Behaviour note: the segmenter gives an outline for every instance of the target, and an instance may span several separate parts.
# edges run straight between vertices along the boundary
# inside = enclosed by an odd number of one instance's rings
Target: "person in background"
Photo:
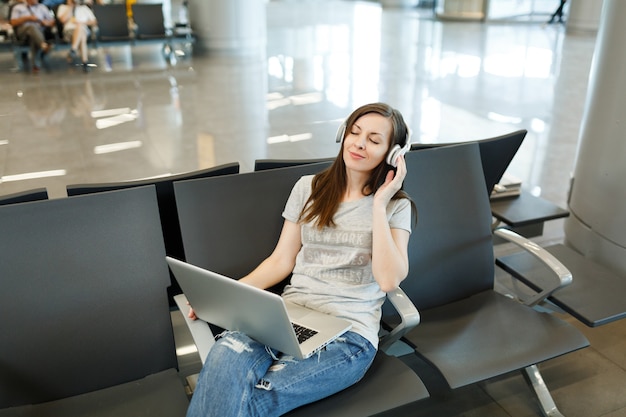
[[[97,26],[97,21],[95,16],[90,7],[85,4],[85,0],[67,0],[67,4],[60,5],[57,13],[57,17],[63,26],[63,39],[72,45],[67,57],[68,63],[73,64],[77,56],[77,51],[80,52],[81,63],[84,71],[88,71],[88,50],[87,41],[91,33],[91,28]]]
[[[56,9],[61,5],[65,3],[65,0],[44,0],[41,2],[52,10]],[[103,0],[86,0],[84,4],[90,5],[90,6],[94,4],[103,4]]]
[[[547,23],[547,24],[551,24],[558,20],[558,23],[564,23],[563,16],[563,10],[567,0],[560,0],[560,4],[556,10],[551,16],[551,17]]]
[[[4,2],[0,2],[0,42],[3,42],[10,38],[13,32],[13,29],[8,20],[9,16],[9,4]]]
[[[356,108],[336,136],[342,143],[340,152],[331,166],[320,174],[301,177],[294,186],[283,210],[284,224],[277,244],[271,255],[240,281],[262,289],[270,288],[292,274],[291,280],[281,295],[288,301],[352,321],[352,328],[316,354],[304,360],[297,360],[267,347],[240,332],[226,332],[220,335],[207,356],[187,413],[187,417],[228,416],[277,416],[305,404],[327,397],[358,382],[370,366],[376,354],[382,306],[388,292],[396,289],[408,273],[408,250],[413,204],[401,187],[406,174],[406,166],[403,155],[395,153],[396,170],[386,162],[390,150],[409,143],[409,131],[400,113],[387,104],[373,103]],[[192,307],[189,317],[196,318]]]
[[[55,20],[51,11],[44,5],[39,3],[38,0],[26,0],[23,2],[17,3],[12,7],[10,17],[10,23],[18,40],[23,41],[28,43],[31,49],[32,69],[34,73],[39,71],[38,61],[40,57],[43,61],[43,57],[52,49],[53,45],[46,40],[45,31],[53,28],[55,24]]]

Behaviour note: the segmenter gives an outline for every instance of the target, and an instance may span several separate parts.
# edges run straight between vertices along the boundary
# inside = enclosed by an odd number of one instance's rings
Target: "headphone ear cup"
[[[396,162],[396,158],[403,153],[402,150],[401,146],[396,144],[390,150],[387,155],[386,162],[387,164],[393,166],[391,167],[395,167],[397,166]]]
[[[345,134],[346,126],[346,122],[342,123],[338,129],[336,136],[336,143],[338,143],[342,142],[343,139]]]

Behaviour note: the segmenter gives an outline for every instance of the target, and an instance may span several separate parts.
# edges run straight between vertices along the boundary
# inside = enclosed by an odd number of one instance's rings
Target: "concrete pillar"
[[[568,16],[567,17],[566,30],[568,34],[585,33],[596,33],[598,30],[602,8],[603,0],[569,0],[570,3]]]
[[[623,46],[626,30],[622,20],[626,13],[626,0],[605,0],[603,6],[589,80],[589,86],[581,126],[578,151],[569,203],[571,214],[565,223],[566,243],[591,258],[626,277],[626,51]]]
[[[189,18],[191,26],[198,39],[197,49],[201,51],[211,51],[239,55],[246,55],[265,52],[267,38],[266,21],[266,0],[189,0]]]
[[[485,20],[485,15],[486,5],[485,0],[441,0],[437,2],[436,13],[437,18],[444,20],[467,20],[471,21],[476,20]]]

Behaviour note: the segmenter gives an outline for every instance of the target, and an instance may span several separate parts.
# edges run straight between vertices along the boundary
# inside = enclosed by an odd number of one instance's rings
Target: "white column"
[[[233,54],[244,55],[260,52],[264,53],[267,38],[266,21],[266,0],[189,0],[189,18],[191,26],[198,39],[197,49],[207,51],[215,51]]]
[[[626,14],[626,0],[605,0],[603,6],[589,80],[589,86],[581,126],[578,152],[569,204],[571,214],[565,223],[566,243],[590,258],[626,276],[626,74],[626,50],[622,42],[626,37],[626,28],[621,21]]]

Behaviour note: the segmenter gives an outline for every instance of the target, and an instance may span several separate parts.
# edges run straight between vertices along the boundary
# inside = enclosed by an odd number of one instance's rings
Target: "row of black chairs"
[[[67,196],[73,196],[125,189],[153,185],[156,191],[161,228],[167,255],[180,259],[185,259],[173,186],[174,182],[192,179],[203,178],[214,176],[234,174],[238,173],[240,168],[239,163],[231,163],[205,169],[168,176],[131,181],[125,181],[110,183],[95,183],[67,185]],[[46,188],[40,188],[9,195],[0,198],[0,205],[4,205],[24,202],[44,200],[48,198],[48,194]],[[181,292],[180,287],[174,278],[168,290],[172,306],[174,305],[173,296]]]
[[[158,178],[110,183],[75,184],[67,186],[67,194],[70,196],[122,189],[154,184],[156,189],[162,228],[167,255],[179,259],[185,258],[173,186],[176,181],[239,173],[239,163],[231,163],[207,169]],[[526,134],[526,130],[522,130],[497,137],[479,141],[479,145],[487,189],[491,190],[496,182],[500,179],[522,142]],[[287,159],[261,159],[255,161],[254,170],[257,171],[324,162],[330,162],[334,158],[316,158],[307,160]],[[5,204],[22,201],[33,201],[47,198],[47,193],[45,189],[40,189],[21,193],[0,199],[0,204]],[[180,287],[172,276],[172,285],[169,289],[170,301],[174,306],[173,296],[180,293]],[[442,145],[413,144],[412,150],[421,150]],[[99,6],[107,9],[111,6]],[[159,5],[142,5],[146,6],[161,6]]]
[[[132,12],[132,20],[127,19],[127,6],[123,4],[94,5],[93,9],[98,22],[98,31],[95,39],[98,44],[110,44],[114,43],[129,44],[134,44],[148,42],[162,42],[172,48],[172,42],[193,42],[192,32],[188,24],[171,28],[167,28],[164,21],[162,4],[148,4],[136,3],[131,6]]]
[[[410,240],[410,274],[401,287],[402,291],[393,295],[411,300],[421,316],[419,326],[402,330],[405,352],[383,342],[374,366],[359,383],[336,395],[294,411],[290,416],[327,415],[347,416],[411,414],[413,407],[430,407],[436,416],[442,393],[519,370],[526,375],[541,402],[539,406],[547,414],[554,406],[537,367],[539,363],[588,346],[588,341],[578,330],[555,316],[538,311],[494,290],[495,269],[491,223],[491,214],[479,146],[474,143],[421,150],[407,153],[408,174],[404,187],[416,202],[419,220]],[[309,165],[270,169],[237,175],[176,183],[175,190],[185,253],[188,262],[234,277],[242,276],[271,253],[282,224],[280,213],[293,183],[303,174],[317,172],[331,163],[309,161]],[[392,328],[403,320],[388,303],[384,309],[383,323]],[[502,238],[519,238],[509,231],[497,231]],[[425,376],[429,377],[417,382],[414,375]],[[555,287],[565,284],[556,278]]]
[[[36,201],[47,200],[49,196],[46,187],[30,190],[24,191],[0,197],[0,205],[7,205],[19,203]]]
[[[162,4],[146,4],[136,3],[131,6],[134,17],[129,21],[127,14],[127,8],[125,4],[114,4],[100,5],[95,3],[92,7],[99,26],[94,30],[89,40],[90,45],[96,47],[136,45],[148,43],[162,43],[162,51],[164,58],[171,59],[176,50],[176,44],[192,45],[195,41],[191,28],[188,24],[171,28],[165,26]],[[54,43],[56,49],[67,49],[70,45],[62,39],[62,25],[58,20],[55,27],[46,34],[49,40]],[[10,40],[16,60],[21,64],[26,58],[30,50],[24,41],[19,40],[13,35]]]
[[[158,184],[165,182],[173,189],[183,254],[186,261],[235,277],[246,274],[271,252],[280,232],[282,209],[293,184],[300,176],[318,172],[330,164],[330,160],[293,166],[185,180],[157,179],[109,192],[106,187],[87,195],[0,207],[0,250],[8,261],[0,300],[8,342],[0,347],[0,357],[8,359],[0,371],[0,382],[11,389],[0,396],[0,408],[12,407],[1,417],[30,404],[47,402],[39,407],[64,407],[65,398],[88,392],[85,402],[74,406],[91,407],[93,400],[114,390],[126,391],[128,381],[142,381],[132,386],[164,398],[151,398],[155,412],[166,397],[170,404],[167,415],[182,415],[186,404],[172,380],[176,366],[164,286],[169,285],[164,259],[167,243],[163,244],[163,215],[159,215]],[[356,416],[406,411],[414,407],[436,407],[439,383],[452,390],[517,370],[524,371],[538,395],[543,411],[554,405],[542,382],[538,367],[540,363],[589,345],[579,331],[553,315],[538,311],[494,290],[494,266],[490,208],[479,144],[471,143],[409,152],[406,158],[410,174],[404,182],[417,207],[419,220],[410,240],[410,275],[393,296],[411,301],[421,314],[421,323],[402,328],[405,351],[394,358],[392,345],[384,342],[373,366],[362,381],[339,394],[294,411],[291,415],[319,415]],[[404,320],[390,305],[385,305],[383,323],[393,329]],[[421,377],[426,367],[442,378],[437,384],[424,383]],[[28,313],[17,322],[5,313],[27,309]],[[518,239],[505,231],[497,231],[503,238]],[[45,355],[37,355],[40,346],[46,346]],[[50,323],[59,323],[51,333]]]
[[[87,415],[99,416],[136,415],[184,416],[188,400],[178,375],[176,349],[166,288],[170,285],[168,270],[163,261],[165,254],[155,187],[147,186],[75,197],[0,205],[0,250],[3,255],[0,284],[0,325],[3,334],[0,346],[0,416]]]

